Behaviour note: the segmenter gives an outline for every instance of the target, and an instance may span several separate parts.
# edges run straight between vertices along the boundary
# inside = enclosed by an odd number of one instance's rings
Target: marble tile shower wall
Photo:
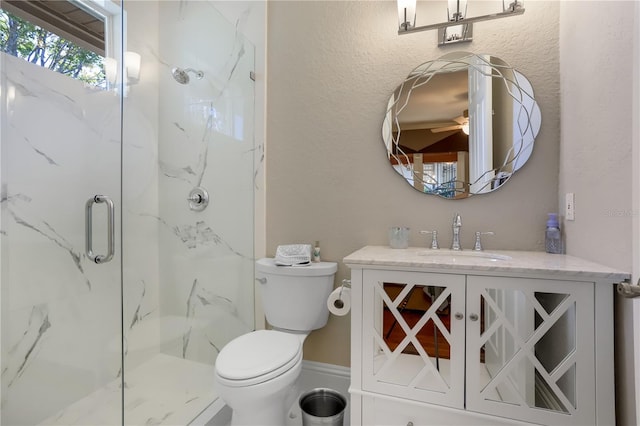
[[[2,84],[1,171],[2,181],[1,218],[2,424],[35,424],[121,377],[121,296],[125,339],[125,374],[160,353],[213,365],[219,349],[229,340],[253,328],[253,205],[256,173],[261,165],[261,148],[253,145],[253,87],[248,75],[253,66],[253,46],[207,2],[158,2],[160,38],[152,43],[129,33],[129,43],[139,45],[147,75],[157,75],[155,93],[157,105],[135,97],[143,92],[145,69],[141,70],[141,80],[124,101],[123,161],[122,166],[123,192],[120,196],[120,105],[115,93],[90,89],[73,80],[7,56],[1,57]],[[109,194],[122,210],[122,254],[117,233],[116,257],[109,264],[95,265],[84,254],[84,205],[88,198],[99,193]],[[191,188],[205,186],[212,199],[204,212],[190,212],[186,198]],[[203,70],[204,78],[183,86],[172,79],[170,70],[173,66]],[[102,205],[93,207],[97,251],[101,251],[105,231]],[[136,27],[136,13],[129,12],[129,27]],[[121,294],[120,264],[124,278]]]

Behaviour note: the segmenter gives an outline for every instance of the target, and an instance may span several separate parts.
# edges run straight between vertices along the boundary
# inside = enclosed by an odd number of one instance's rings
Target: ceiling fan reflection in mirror
[[[468,109],[463,110],[463,115],[452,119],[452,122],[458,123],[454,125],[438,127],[430,129],[432,133],[438,133],[457,130],[461,130],[467,135],[469,135],[469,120]]]

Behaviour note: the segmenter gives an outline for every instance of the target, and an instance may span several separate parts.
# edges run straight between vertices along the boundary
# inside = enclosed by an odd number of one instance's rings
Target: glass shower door
[[[1,83],[1,128],[0,167],[2,192],[0,217],[1,269],[2,408],[0,421],[4,425],[63,424],[109,425],[120,424],[122,419],[121,388],[122,372],[120,210],[121,165],[120,96],[112,90],[89,85],[79,80],[3,52],[0,59]]]
[[[216,8],[213,1],[124,1],[107,11],[110,31],[105,31],[105,41],[112,45],[103,52],[103,84],[92,86],[0,52],[1,89],[0,148],[1,201],[0,230],[2,406],[1,425],[95,425],[188,424],[216,404],[213,373],[218,351],[230,340],[253,329],[254,323],[254,130],[254,47]],[[15,2],[21,4],[91,7],[112,4],[106,0],[77,0],[49,2]],[[207,193],[208,205],[200,202]]]
[[[254,84],[251,77],[254,66],[254,46],[216,9],[217,1],[162,0],[158,1],[125,1],[127,48],[141,57],[139,78],[130,78],[123,106],[123,246],[125,366],[124,423],[128,425],[152,424],[187,425],[218,398],[213,385],[215,363],[219,350],[232,339],[253,329],[254,325],[254,236]]]

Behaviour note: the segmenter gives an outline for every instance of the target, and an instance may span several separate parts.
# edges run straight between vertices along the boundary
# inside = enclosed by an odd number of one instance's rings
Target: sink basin
[[[443,249],[437,250],[429,250],[417,253],[419,256],[438,257],[442,258],[444,257],[452,259],[463,257],[466,258],[474,258],[492,261],[504,261],[512,259],[511,256],[489,252],[468,250],[458,251]]]

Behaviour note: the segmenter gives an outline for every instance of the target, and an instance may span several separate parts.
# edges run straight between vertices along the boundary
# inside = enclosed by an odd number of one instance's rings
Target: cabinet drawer
[[[369,426],[420,426],[463,425],[484,426],[511,425],[530,426],[534,424],[520,422],[510,419],[484,415],[457,409],[428,404],[389,398],[385,397],[363,396],[362,405],[362,424]]]

